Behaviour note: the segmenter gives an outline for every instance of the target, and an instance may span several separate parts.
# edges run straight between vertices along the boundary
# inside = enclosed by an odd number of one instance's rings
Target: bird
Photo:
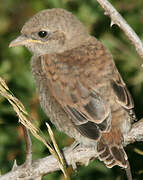
[[[128,164],[128,157],[123,147],[124,139],[124,135],[128,133],[135,118],[134,107],[134,103],[129,91],[120,74],[117,69],[111,53],[102,43],[89,33],[84,25],[79,21],[77,17],[67,10],[58,8],[54,8],[50,9],[46,9],[39,12],[29,19],[22,28],[20,37],[19,36],[10,43],[9,47],[24,46],[30,50],[33,55],[31,59],[31,70],[36,82],[37,90],[41,106],[45,112],[57,129],[65,133],[79,143],[86,147],[94,147],[99,160],[103,161],[108,168],[111,168],[117,165],[123,168],[127,168]]]

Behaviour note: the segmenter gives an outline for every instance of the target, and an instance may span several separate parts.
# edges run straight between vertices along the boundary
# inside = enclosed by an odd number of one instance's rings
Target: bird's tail
[[[103,160],[105,164],[108,168],[112,168],[112,167],[117,165],[121,167],[126,168],[128,167],[128,159],[126,153],[123,148],[121,144],[120,145],[114,144],[107,144],[105,140],[102,137],[98,143],[97,147],[97,151],[99,155],[98,157],[102,162]]]
[[[97,145],[97,151],[99,155],[98,157],[102,162],[103,160],[105,164],[108,168],[112,168],[112,167],[117,165],[125,169],[127,177],[128,180],[132,180],[132,174],[130,169],[130,165],[128,161],[128,158],[125,151],[124,150],[122,145],[112,144],[106,144],[105,140],[102,138],[101,138]]]

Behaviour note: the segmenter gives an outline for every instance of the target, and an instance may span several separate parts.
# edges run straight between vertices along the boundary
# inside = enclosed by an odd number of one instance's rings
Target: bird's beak
[[[20,36],[10,42],[9,47],[22,46],[26,45],[31,39],[28,38],[24,35],[20,35]]]

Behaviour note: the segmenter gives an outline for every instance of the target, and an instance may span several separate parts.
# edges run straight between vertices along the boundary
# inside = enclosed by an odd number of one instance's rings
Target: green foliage
[[[121,30],[116,25],[110,26],[110,18],[104,15],[104,11],[95,0],[33,0],[26,1],[24,0],[1,0],[0,7],[0,75],[5,79],[14,95],[22,101],[34,120],[35,124],[40,127],[46,137],[47,131],[44,125],[46,121],[50,122],[41,109],[35,91],[35,84],[30,69],[30,59],[31,55],[25,48],[21,47],[13,48],[9,49],[8,46],[11,40],[17,36],[22,26],[27,19],[40,10],[48,8],[64,8],[73,12],[86,26],[90,32],[104,43],[112,53],[119,70],[128,86],[133,96],[135,103],[135,110],[138,118],[142,118],[143,114],[142,110],[143,104],[143,97],[142,93],[143,89],[143,70],[141,66],[142,60],[137,54],[134,48]],[[23,163],[25,158],[25,145],[20,126],[17,117],[9,103],[4,98],[0,96],[0,169],[2,174],[8,172],[11,168],[15,158],[19,164]],[[90,180],[94,179],[101,180],[111,180],[116,178],[121,179],[125,179],[124,171],[121,171],[120,168],[116,167],[112,169],[107,169],[102,163],[95,159],[88,167],[80,166],[77,173],[72,174],[72,180]],[[143,5],[143,1],[125,0],[115,1],[111,0],[113,4],[138,34],[141,39],[143,39],[143,33],[142,29],[143,23],[143,13],[142,9]],[[133,175],[137,179],[143,179],[142,169],[143,157],[140,155],[134,152],[134,148],[143,149],[141,144],[137,143],[126,147],[132,169]],[[33,137],[32,136],[33,146],[33,158],[35,159],[47,156],[49,153],[44,145]],[[53,127],[57,141],[60,147],[60,148],[67,146],[73,141],[62,133],[56,131],[54,125]],[[63,176],[61,172],[55,172],[44,177],[43,179],[46,180],[63,179]]]

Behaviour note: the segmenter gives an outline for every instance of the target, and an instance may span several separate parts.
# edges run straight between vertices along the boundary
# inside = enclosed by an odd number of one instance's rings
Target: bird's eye
[[[39,31],[38,34],[40,38],[43,38],[47,36],[47,32],[45,31]]]

